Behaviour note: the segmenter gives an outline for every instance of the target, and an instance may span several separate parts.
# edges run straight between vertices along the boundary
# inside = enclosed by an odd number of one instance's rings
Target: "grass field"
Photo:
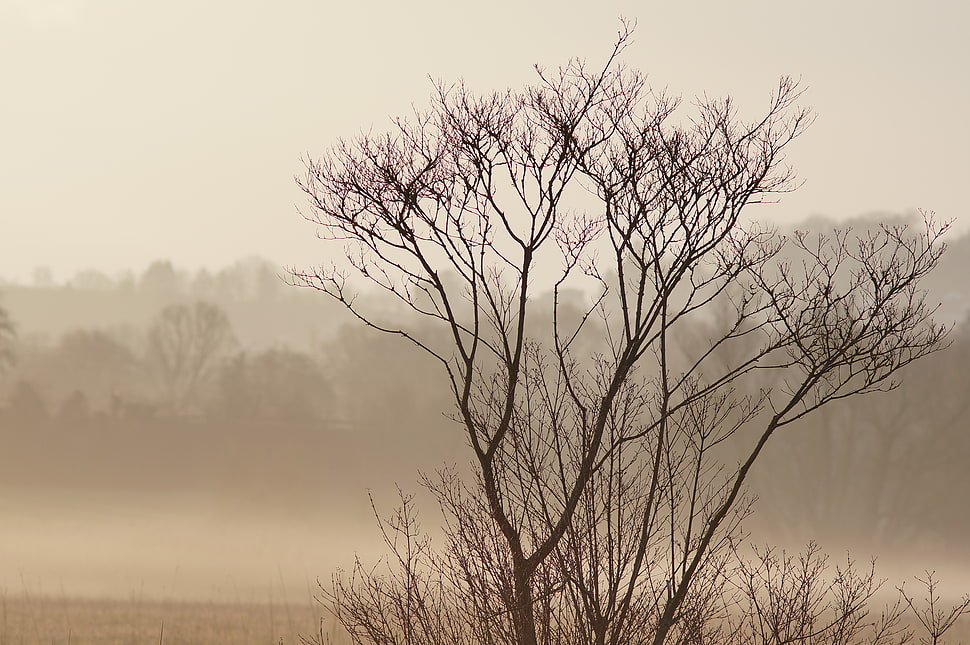
[[[0,645],[151,645],[161,642],[165,645],[257,645],[300,644],[302,636],[309,637],[319,635],[323,608],[315,604],[229,604],[225,603],[94,600],[20,595],[16,596],[0,596]],[[324,624],[325,634],[333,625]]]
[[[348,641],[335,627],[330,618],[320,619],[326,614],[320,605],[309,602],[302,604],[191,602],[167,602],[138,600],[98,600],[22,595],[12,597],[0,594],[0,645],[200,645],[290,645],[303,643],[302,637],[315,640],[322,634],[329,637],[332,645],[342,645]],[[944,637],[942,643],[949,645],[970,645],[970,617],[964,617]],[[910,644],[919,645],[927,635],[914,624],[915,637]]]

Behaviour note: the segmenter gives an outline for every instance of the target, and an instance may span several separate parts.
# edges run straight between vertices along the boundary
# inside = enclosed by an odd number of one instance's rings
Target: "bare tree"
[[[744,482],[767,441],[784,427],[835,400],[893,387],[896,371],[941,346],[946,330],[934,325],[917,284],[940,259],[942,227],[927,216],[925,231],[886,227],[857,239],[845,232],[788,239],[741,220],[742,209],[793,187],[794,174],[784,163],[784,149],[811,122],[810,112],[795,106],[800,92],[791,79],[782,79],[762,118],[748,124],[737,117],[732,101],[702,99],[684,116],[675,98],[649,90],[639,72],[624,69],[618,59],[631,34],[625,28],[602,69],[575,60],[556,72],[539,71],[536,86],[477,97],[463,87],[438,87],[429,111],[396,121],[392,132],[340,143],[320,161],[309,161],[301,185],[312,204],[307,216],[332,240],[344,241],[349,269],[335,265],[293,274],[298,283],[322,290],[370,326],[412,342],[438,361],[451,382],[455,421],[467,438],[475,473],[471,481],[446,472],[426,482],[444,509],[446,547],[437,553],[420,536],[410,503],[386,529],[395,567],[386,574],[359,565],[349,579],[337,577],[330,592],[337,616],[358,643],[632,643],[703,642],[696,630],[717,611],[740,521],[745,513]],[[364,277],[440,328],[429,336],[401,321],[387,321],[355,297],[349,276]],[[707,321],[715,310],[722,333],[686,348],[673,342],[680,329]],[[739,464],[719,463],[718,448],[728,440],[745,445]],[[575,289],[589,294],[585,308],[574,316]]]
[[[210,375],[219,355],[234,343],[230,321],[224,311],[212,304],[200,301],[192,305],[172,305],[165,308],[159,313],[149,330],[148,337],[148,355],[162,382],[167,400],[174,412],[181,413],[192,405],[200,387]]]

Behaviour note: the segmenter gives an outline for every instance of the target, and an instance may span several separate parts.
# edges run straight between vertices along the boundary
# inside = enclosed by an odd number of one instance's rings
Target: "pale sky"
[[[387,125],[389,117],[424,105],[432,89],[428,77],[465,81],[477,90],[521,85],[533,79],[532,65],[556,66],[575,56],[598,62],[609,52],[621,15],[638,20],[638,29],[624,62],[647,73],[652,84],[686,96],[734,94],[743,109],[760,110],[782,74],[800,77],[807,88],[803,101],[818,113],[814,126],[790,148],[789,158],[806,185],[762,215],[786,223],[817,213],[843,218],[874,211],[904,212],[927,207],[966,230],[970,224],[965,198],[970,171],[969,5],[962,1],[737,1],[457,2],[453,1],[367,2],[204,0],[0,0],[0,279],[29,281],[36,267],[47,266],[60,281],[87,267],[114,275],[127,268],[139,273],[154,259],[170,259],[180,267],[217,269],[249,254],[301,266],[323,262],[334,249],[314,239],[314,228],[296,213],[304,198],[294,183],[302,155],[320,156],[336,138]]]

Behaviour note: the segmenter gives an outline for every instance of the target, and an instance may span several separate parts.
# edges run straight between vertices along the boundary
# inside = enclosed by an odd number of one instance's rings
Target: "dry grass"
[[[16,597],[0,596],[0,645],[151,645],[161,642],[165,645],[207,645],[211,644],[256,645],[300,644],[302,636],[308,637],[320,634],[322,607],[311,604],[230,604],[210,602],[163,602],[139,600],[92,600],[21,595]],[[330,625],[324,624],[324,633],[330,629]]]
[[[0,645],[153,645],[160,642],[164,645],[280,645],[302,644],[301,637],[318,640],[321,634],[329,636],[334,645],[347,642],[329,618],[321,622],[324,609],[315,603],[285,604],[275,603],[165,602],[134,599],[126,601],[21,595],[12,597],[0,593]],[[943,638],[945,645],[970,645],[970,616],[963,616]],[[916,636],[911,644],[918,645],[923,634],[917,625],[912,625]]]

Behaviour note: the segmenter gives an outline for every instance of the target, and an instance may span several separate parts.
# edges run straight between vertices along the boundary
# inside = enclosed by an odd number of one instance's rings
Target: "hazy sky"
[[[59,280],[89,266],[114,274],[128,267],[139,272],[154,259],[167,258],[182,266],[218,268],[252,253],[286,264],[308,265],[324,259],[327,251],[296,212],[303,199],[293,180],[303,154],[318,156],[339,136],[349,136],[423,104],[431,91],[428,75],[452,81],[462,76],[475,89],[520,85],[532,79],[532,63],[554,66],[574,55],[601,61],[613,41],[621,14],[640,24],[625,62],[647,72],[653,84],[687,95],[733,93],[744,108],[761,109],[782,73],[801,77],[808,90],[803,101],[819,113],[814,127],[790,149],[789,159],[807,183],[764,214],[788,222],[817,212],[841,218],[876,210],[899,212],[924,206],[967,227],[965,191],[970,173],[968,4],[962,1],[778,2],[765,0],[652,2],[456,2],[452,1],[366,2],[207,0],[0,0],[0,278],[29,280],[36,266],[49,266]]]

